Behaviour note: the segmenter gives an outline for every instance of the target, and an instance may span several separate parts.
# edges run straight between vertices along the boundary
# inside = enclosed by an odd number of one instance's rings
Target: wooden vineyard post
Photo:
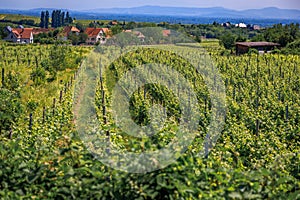
[[[233,96],[234,97],[232,97],[234,101],[236,98],[236,87],[237,86],[233,85],[233,94],[232,92]]]
[[[45,121],[46,109],[47,108],[43,107],[43,116],[42,123],[46,122]]]
[[[9,133],[9,139],[12,139],[13,135],[13,131],[11,127]]]
[[[67,84],[65,82],[64,91],[65,95],[67,91]]]
[[[56,102],[56,98],[54,98],[53,101],[53,117],[55,113]]]
[[[102,102],[102,110],[103,120],[104,124],[107,124],[106,110],[105,101],[105,95],[104,86],[102,74],[101,67],[100,69],[100,86],[101,90]],[[106,136],[108,136],[108,140],[110,141],[110,135],[109,131],[106,131]]]
[[[259,129],[260,123],[259,119],[256,119],[256,135],[260,134],[259,133]]]
[[[35,58],[36,68],[38,68],[38,59],[36,55]]]
[[[60,91],[60,93],[59,102],[62,103],[63,91]]]
[[[105,124],[107,124],[106,112],[105,99],[105,92],[106,91],[102,90],[102,112],[104,123]]]
[[[2,87],[5,87],[5,70],[6,69],[2,68]]]
[[[146,86],[144,86],[144,100],[146,100],[146,95],[147,91]]]
[[[285,111],[286,117],[286,121],[290,120],[289,119],[289,107],[290,106],[286,105],[286,110],[285,108],[286,113]]]
[[[30,113],[29,118],[29,130],[33,129],[32,128],[32,125],[33,117],[32,113]]]
[[[259,103],[260,98],[259,100],[259,94],[260,92],[259,91],[260,89],[258,85],[257,84],[256,95],[256,103],[255,101],[256,105],[256,109],[258,112]]]

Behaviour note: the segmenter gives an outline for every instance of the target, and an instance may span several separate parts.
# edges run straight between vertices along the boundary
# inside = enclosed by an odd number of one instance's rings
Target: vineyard
[[[113,47],[105,47],[97,48],[87,56],[91,49],[87,47],[51,46],[0,46],[2,87],[0,91],[1,113],[0,176],[0,199],[169,199],[300,199],[300,151],[300,57],[295,55],[269,54],[259,55],[252,53],[241,56],[230,55],[220,56],[221,49],[216,42],[198,45],[164,45],[139,47],[132,49]],[[167,147],[172,140],[187,148],[174,149],[176,162],[159,167],[155,158],[149,166],[158,169],[144,173],[127,173],[117,164],[112,168],[96,159],[108,153],[113,156],[107,162],[113,162],[118,159],[114,154],[114,149],[124,152],[138,153],[155,151]],[[204,140],[210,130],[209,125],[214,119],[214,101],[222,101],[211,93],[205,77],[206,70],[198,72],[186,58],[191,61],[200,59],[208,55],[223,80],[212,80],[212,85],[221,84],[216,90],[222,92],[222,85],[226,94],[226,109],[222,118],[224,125],[217,141],[210,146],[209,154],[202,156],[201,152],[207,150]],[[113,92],[120,81],[125,90],[135,90],[128,98],[129,118],[140,126],[147,126],[156,131],[154,135],[148,136],[146,132],[138,133],[147,137],[136,138],[118,126],[114,111],[115,107],[122,106]],[[166,85],[158,84],[141,85],[137,81],[131,89],[132,80],[127,73],[142,65],[147,66],[140,76],[147,78],[162,78]],[[192,132],[180,132],[179,125],[185,120],[184,113],[196,113],[197,125]],[[95,113],[98,129],[87,140],[83,139],[81,133],[88,130],[86,120]],[[192,135],[196,138],[188,146],[184,140]],[[178,90],[170,91],[177,82],[182,83]],[[132,169],[138,172],[145,170],[142,165]],[[130,160],[121,160],[119,164],[130,164]],[[190,88],[185,87],[180,77],[184,78]],[[120,114],[117,118],[124,120],[127,115]],[[173,70],[179,72],[161,77]],[[98,145],[108,141],[109,147]],[[121,57],[113,57],[116,51]],[[150,67],[152,62],[159,65]],[[193,109],[186,112],[186,107]],[[166,71],[162,66],[168,66]],[[208,69],[208,74],[213,72]]]

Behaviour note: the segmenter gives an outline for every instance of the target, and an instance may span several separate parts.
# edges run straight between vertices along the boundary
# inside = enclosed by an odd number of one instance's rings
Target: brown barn
[[[236,45],[236,54],[238,55],[243,54],[248,52],[250,48],[256,49],[256,50],[265,52],[268,51],[274,50],[275,47],[279,47],[281,45],[277,43],[267,42],[237,42]]]

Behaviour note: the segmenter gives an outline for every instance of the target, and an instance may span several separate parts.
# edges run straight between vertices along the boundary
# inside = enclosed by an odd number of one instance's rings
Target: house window
[[[11,35],[11,39],[13,39],[13,35]]]

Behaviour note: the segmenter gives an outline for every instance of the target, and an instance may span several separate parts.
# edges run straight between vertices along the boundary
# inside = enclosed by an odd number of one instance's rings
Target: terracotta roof
[[[64,28],[63,32],[62,32],[64,36],[68,36],[70,32],[75,32],[80,33],[80,30],[73,26],[68,26],[64,27]]]
[[[119,24],[118,23],[117,21],[111,21],[110,24],[115,25]]]
[[[163,30],[163,36],[168,36],[172,33],[171,32],[170,30]]]
[[[33,28],[15,28],[13,29],[12,30],[12,31],[17,38],[24,39],[28,39],[30,38],[33,31]]]
[[[106,34],[106,38],[110,38],[112,33],[111,34],[111,30],[108,28],[102,28],[103,32]]]
[[[109,28],[102,28],[102,29],[105,33],[110,32]]]
[[[42,33],[48,33],[49,31],[53,31],[56,29],[52,28],[47,28],[49,29],[43,28],[33,28],[33,35],[34,35]]]
[[[145,36],[143,35],[144,34],[139,31],[134,31],[134,34],[139,38],[145,38]]]
[[[239,45],[249,47],[253,47],[268,46],[280,46],[280,44],[271,42],[237,42],[236,45]]]
[[[103,32],[103,29],[101,28],[87,28],[85,31],[85,32],[88,36],[89,37],[94,37],[98,35],[102,30]]]
[[[132,33],[133,34],[139,38],[145,38],[145,36],[143,35],[144,34],[139,31],[125,30],[123,30],[123,32],[128,33]]]

